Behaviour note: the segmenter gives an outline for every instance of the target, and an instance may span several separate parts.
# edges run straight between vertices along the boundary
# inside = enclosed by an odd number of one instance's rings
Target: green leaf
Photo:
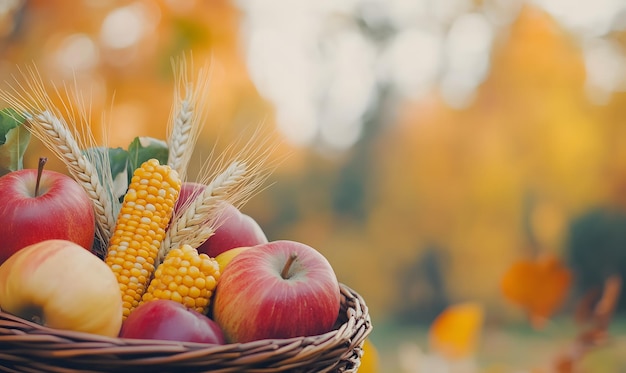
[[[120,173],[127,173],[128,152],[122,148],[118,147],[118,148],[108,148],[109,161],[111,166],[111,173],[114,180]]]
[[[7,141],[6,137],[9,131],[19,126],[25,122],[25,117],[13,109],[11,108],[7,108],[0,110],[0,145],[4,145]]]
[[[23,168],[23,157],[30,140],[30,132],[22,125],[25,121],[25,117],[16,111],[10,108],[0,110],[0,174],[4,174],[9,172],[18,170]]]
[[[164,141],[148,137],[136,137],[129,145],[127,150],[120,148],[94,147],[85,150],[85,153],[96,166],[99,171],[106,163],[104,161],[106,155],[111,174],[112,184],[109,189],[114,197],[121,201],[126,193],[134,171],[138,167],[144,162],[149,159],[154,158],[158,159],[161,164],[167,163],[168,157],[168,150],[167,145]],[[101,171],[99,172],[100,181],[104,183]]]
[[[128,180],[129,184],[134,170],[141,166],[142,163],[150,159],[155,158],[162,164],[166,164],[168,160],[168,150],[167,143],[164,141],[150,137],[136,137],[131,143],[128,148]]]
[[[121,148],[92,147],[84,151],[85,153],[98,170],[100,182],[106,184],[102,175],[101,169],[105,164],[105,151],[107,152],[106,157],[107,164],[110,169],[111,177],[113,185],[109,188],[115,198],[120,199],[126,192],[128,185],[127,167],[128,161],[128,152]]]
[[[121,201],[128,188],[128,153],[125,149],[119,148],[108,148],[111,171],[113,182],[113,194]]]

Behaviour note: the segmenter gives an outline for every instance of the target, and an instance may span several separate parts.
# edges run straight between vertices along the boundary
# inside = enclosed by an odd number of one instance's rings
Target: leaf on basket
[[[429,342],[431,351],[451,360],[466,358],[475,354],[484,318],[484,310],[481,304],[474,302],[467,302],[450,306],[440,313],[432,324],[429,331]]]
[[[30,132],[22,125],[26,119],[16,111],[10,108],[0,110],[0,176],[9,172],[19,170],[23,168],[23,157],[30,140]]]
[[[502,280],[502,291],[505,298],[523,308],[529,315],[532,325],[536,328],[541,328],[549,317],[561,306],[565,299],[571,284],[572,276],[570,270],[564,266],[558,258],[553,255],[545,255],[533,260],[521,260],[514,263],[507,271]]]

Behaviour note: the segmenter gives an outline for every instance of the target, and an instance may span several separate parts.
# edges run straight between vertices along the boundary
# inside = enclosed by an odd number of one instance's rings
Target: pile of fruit
[[[229,191],[226,183],[215,183],[237,171],[237,167],[227,167],[206,183],[185,181],[172,158],[173,145],[168,142],[139,139],[132,144],[139,150],[130,158],[130,146],[123,161],[128,178],[120,185],[115,169],[116,149],[94,148],[71,151],[76,145],[64,134],[65,149],[60,147],[54,134],[60,135],[62,129],[42,131],[40,127],[54,122],[44,111],[19,117],[13,112],[11,126],[6,126],[9,110],[0,119],[0,138],[15,139],[18,129],[36,135],[65,159],[70,175],[44,169],[45,159],[41,160],[38,169],[21,169],[13,164],[0,180],[0,310],[48,327],[113,337],[169,340],[218,344],[319,335],[333,330],[340,311],[340,286],[332,267],[324,256],[308,245],[288,240],[269,241],[257,222],[237,208],[235,194],[244,199],[245,185]],[[85,162],[95,162],[94,154],[107,159],[107,169],[86,167]],[[107,220],[107,212],[116,218]],[[103,182],[107,177],[115,182]]]

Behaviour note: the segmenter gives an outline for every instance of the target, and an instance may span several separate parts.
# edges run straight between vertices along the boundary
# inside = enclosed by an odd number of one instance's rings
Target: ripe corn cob
[[[150,159],[135,170],[118,216],[114,232],[110,240],[107,255],[105,260],[116,276],[120,287],[123,304],[123,314],[124,320],[139,303],[154,271],[156,258],[181,187],[181,181],[176,171],[165,165],[160,165],[157,159]]]
[[[147,290],[143,295],[142,301],[146,302],[155,299],[166,299],[176,301],[203,314],[207,313],[211,298],[220,275],[219,266],[216,260],[205,254],[198,254],[197,250],[189,245],[185,244],[171,249],[164,260],[157,268]]]

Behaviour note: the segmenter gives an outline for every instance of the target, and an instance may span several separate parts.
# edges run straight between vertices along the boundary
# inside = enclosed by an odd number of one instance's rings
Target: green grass
[[[483,329],[478,350],[475,359],[478,373],[494,372],[501,373],[528,371],[533,368],[544,368],[550,365],[559,355],[568,350],[582,328],[567,319],[560,319],[552,322],[542,330],[534,330],[528,324],[512,325],[488,325]],[[399,357],[402,350],[409,346],[418,347],[424,355],[428,353],[428,325],[402,325],[392,322],[381,322],[376,324],[370,337],[379,352],[380,373],[403,373]],[[609,330],[610,339],[608,343],[586,354],[580,365],[585,373],[617,373],[626,372],[626,318],[622,317],[613,321]]]

